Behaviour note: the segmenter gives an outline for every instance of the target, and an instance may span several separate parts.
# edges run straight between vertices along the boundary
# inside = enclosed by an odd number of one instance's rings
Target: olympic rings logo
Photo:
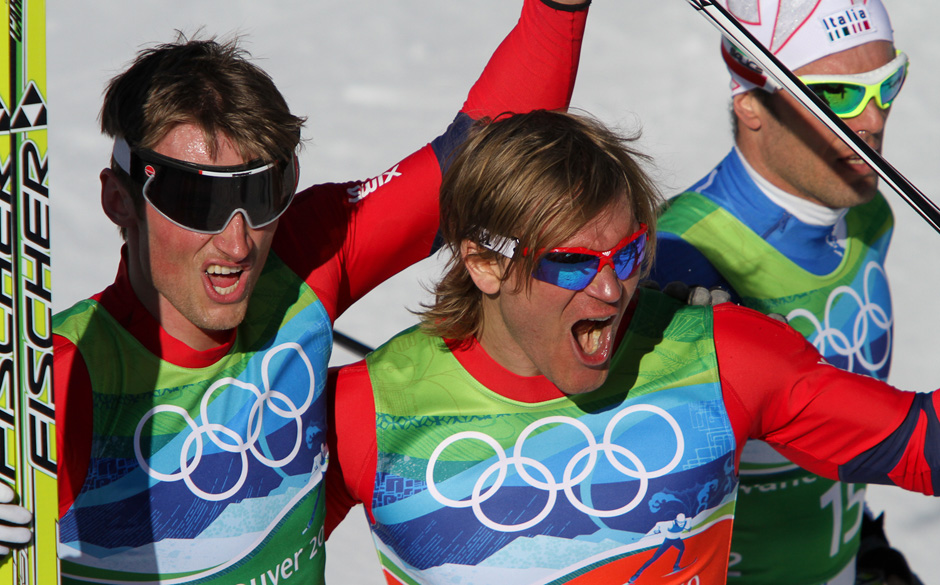
[[[199,425],[184,408],[172,405],[158,405],[149,410],[140,420],[134,433],[134,447],[137,460],[142,469],[150,476],[160,481],[171,482],[183,480],[193,494],[207,501],[222,501],[234,495],[246,482],[248,470],[248,451],[259,461],[269,468],[279,468],[291,462],[296,456],[304,440],[301,417],[307,410],[313,401],[315,393],[315,378],[312,365],[299,344],[290,342],[275,347],[264,356],[262,363],[263,392],[253,384],[230,377],[220,379],[211,385],[201,399]],[[179,471],[172,473],[164,473],[152,468],[142,452],[141,439],[145,423],[159,413],[174,413],[185,421],[191,431],[181,445],[179,457]],[[191,476],[201,461],[204,448],[204,434],[218,449],[241,456],[241,470],[238,480],[228,489],[220,493],[211,493],[197,486]],[[269,363],[274,356],[284,350],[293,350],[299,355],[309,375],[309,384],[305,401],[299,406],[294,405],[289,396],[270,388]],[[232,386],[245,390],[254,395],[255,399],[250,409],[245,436],[221,423],[209,422],[209,399],[220,389]],[[278,459],[273,459],[258,448],[259,438],[264,448],[265,437],[261,436],[265,409],[285,419],[292,419],[296,425],[296,440],[291,452]],[[194,445],[195,451],[190,458],[188,454]],[[219,435],[223,435],[228,438],[224,441]]]
[[[852,370],[856,361],[869,371],[874,372],[882,368],[887,362],[891,354],[893,317],[889,317],[886,310],[871,300],[869,294],[874,274],[880,274],[884,282],[888,281],[883,269],[878,263],[873,261],[866,266],[864,278],[864,299],[852,287],[841,286],[831,291],[825,307],[824,323],[820,323],[816,316],[802,308],[795,309],[787,315],[787,320],[792,323],[794,319],[802,317],[810,321],[816,330],[817,336],[812,343],[824,356],[827,344],[838,355],[848,358],[847,370]],[[832,309],[837,299],[844,295],[851,297],[859,306],[852,329],[852,340],[845,332],[831,324],[830,317]],[[887,342],[884,353],[880,358],[870,360],[864,351],[871,336],[870,329],[886,333]]]
[[[684,437],[678,423],[667,411],[653,405],[635,405],[618,412],[607,425],[602,442],[598,443],[590,429],[580,420],[564,416],[552,416],[534,422],[525,428],[516,440],[512,456],[508,456],[498,442],[490,436],[480,432],[464,431],[448,437],[434,450],[428,462],[426,478],[429,493],[439,503],[452,508],[471,508],[479,522],[491,529],[500,532],[517,532],[531,528],[548,516],[554,507],[559,492],[563,492],[570,503],[582,513],[599,518],[622,516],[637,507],[645,499],[650,480],[666,475],[678,465],[684,452]],[[448,446],[463,440],[477,440],[489,445],[498,459],[482,472],[474,485],[470,500],[455,500],[442,495],[434,479],[434,467],[441,455]],[[611,442],[617,424],[626,417],[639,412],[651,413],[664,419],[674,432],[676,439],[676,451],[672,459],[660,469],[649,471],[637,455],[625,447]],[[517,524],[504,524],[493,521],[482,511],[482,504],[495,495],[505,482],[510,465],[529,486],[547,492],[548,497],[544,507],[535,517]],[[550,469],[540,461],[522,454],[524,442],[537,428],[553,424],[570,425],[582,433],[587,445],[575,454],[566,465],[560,482],[556,480]],[[612,467],[624,475],[640,481],[637,493],[633,499],[620,508],[608,510],[595,509],[580,500],[573,489],[592,474],[601,451]],[[575,470],[579,463],[587,458],[584,468],[575,476]],[[484,486],[495,473],[495,482],[484,490]],[[632,467],[623,464],[617,454],[631,462]],[[541,478],[532,477],[527,468],[534,470]]]

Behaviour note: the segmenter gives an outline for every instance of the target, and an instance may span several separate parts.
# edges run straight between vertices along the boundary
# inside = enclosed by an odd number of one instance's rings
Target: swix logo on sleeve
[[[346,190],[349,195],[348,202],[353,203],[360,201],[396,177],[402,176],[402,173],[398,171],[397,163],[395,166],[378,176],[363,182],[356,186]]]
[[[864,6],[856,6],[830,15],[822,19],[822,24],[828,35],[829,40],[833,42],[863,34],[869,34],[877,31],[870,19],[867,11]]]

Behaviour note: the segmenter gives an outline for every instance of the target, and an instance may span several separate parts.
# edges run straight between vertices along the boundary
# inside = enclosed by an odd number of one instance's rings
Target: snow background
[[[171,0],[143,2],[47,0],[49,133],[53,227],[54,311],[62,310],[112,283],[119,257],[120,237],[100,210],[98,173],[108,162],[111,144],[99,134],[96,123],[103,87],[144,45],[173,40],[175,30],[245,35],[245,46],[273,77],[295,113],[308,116],[300,185],[373,177],[440,133],[452,119],[492,51],[517,20],[522,0],[349,0],[343,1]],[[595,0],[589,19],[573,105],[623,129],[642,129],[642,146],[657,159],[654,173],[666,194],[678,192],[706,173],[730,149],[727,78],[718,51],[718,33],[682,0]],[[938,235],[892,192],[887,194],[896,214],[896,230],[887,268],[894,287],[896,344],[891,382],[902,388],[921,391],[935,389],[940,372],[934,332],[940,330]],[[931,145],[940,133],[940,113],[933,111],[940,93],[940,54],[935,37],[940,3],[885,0],[892,15],[897,45],[911,56],[911,74],[889,121],[884,156],[926,194],[940,200],[940,168]],[[428,297],[422,285],[436,278],[441,261],[431,258],[382,285],[339,319],[337,329],[375,346],[415,320],[407,310]],[[930,498],[875,486],[869,489],[869,505],[876,511],[887,510],[888,534],[927,583],[939,581],[940,559],[936,553],[940,503]],[[333,584],[383,583],[361,511],[353,511],[328,544],[328,577]],[[350,362],[356,357],[337,348],[333,364]]]

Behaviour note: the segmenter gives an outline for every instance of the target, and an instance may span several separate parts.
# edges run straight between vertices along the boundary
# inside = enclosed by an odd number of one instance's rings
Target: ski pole
[[[374,349],[367,345],[340,332],[336,330],[333,330],[333,338],[335,343],[341,347],[362,357],[364,357]]]
[[[769,75],[841,139],[938,232],[940,232],[940,209],[907,179],[845,124],[816,94],[811,91],[783,64],[722,6],[715,0],[686,0],[731,41],[744,51]]]

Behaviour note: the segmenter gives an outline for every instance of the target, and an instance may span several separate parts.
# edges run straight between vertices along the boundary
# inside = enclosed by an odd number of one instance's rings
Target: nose
[[[618,302],[623,294],[623,287],[621,282],[614,271],[612,266],[606,264],[597,274],[584,290],[585,293],[604,302],[612,304]]]
[[[847,125],[855,132],[860,134],[872,147],[876,148],[880,147],[880,140],[891,108],[881,109],[876,103],[874,98],[870,98],[863,111],[858,116],[846,120]],[[873,145],[873,141],[878,142]]]
[[[243,260],[250,252],[252,248],[252,241],[249,235],[249,228],[242,213],[238,212],[230,221],[223,231],[213,237],[213,242],[216,248],[230,259],[236,261]]]

